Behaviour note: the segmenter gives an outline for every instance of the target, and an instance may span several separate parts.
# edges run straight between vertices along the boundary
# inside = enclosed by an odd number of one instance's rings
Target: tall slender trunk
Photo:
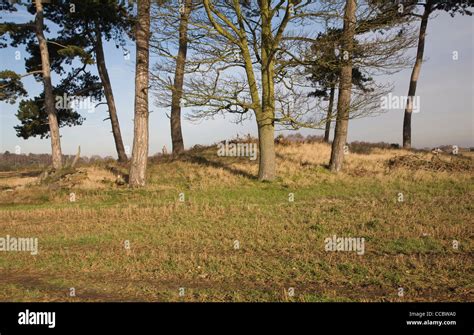
[[[426,32],[429,16],[431,12],[432,4],[432,0],[428,0],[424,6],[425,6],[421,21],[417,51],[416,60],[411,75],[409,88],[408,93],[408,97],[414,97],[415,93],[416,93],[417,83],[421,69],[423,58],[425,43]],[[406,108],[404,113],[403,132],[403,148],[410,149],[411,147],[411,121],[413,108],[412,99],[407,99],[407,103]]]
[[[332,84],[330,90],[329,102],[326,120],[325,129],[324,142],[329,143],[330,131],[332,119],[335,90],[335,84]]]
[[[332,146],[330,164],[330,170],[337,173],[342,167],[344,156],[344,148],[347,138],[352,86],[352,61],[353,39],[355,34],[356,16],[356,0],[347,0],[345,8],[343,33],[342,38],[342,50],[343,64],[341,69],[339,87],[337,112],[336,125],[334,139]],[[344,59],[344,52],[347,52],[348,58]]]
[[[48,48],[46,39],[43,32],[43,26],[44,22],[43,15],[43,9],[41,0],[35,0],[36,13],[35,22],[35,30],[37,38],[38,39],[42,65],[42,74],[44,86],[45,98],[45,107],[48,117],[50,132],[52,155],[52,164],[54,169],[58,170],[62,168],[62,156],[60,138],[58,121],[55,106],[55,100],[53,95],[53,91],[50,72],[50,65]]]
[[[184,4],[183,11],[181,14],[179,29],[179,47],[177,56],[171,104],[171,126],[172,148],[173,155],[178,155],[184,151],[184,145],[181,124],[181,101],[183,94],[183,85],[186,59],[187,53],[188,39],[187,35],[188,29],[189,16],[191,11],[192,0],[186,0]]]
[[[148,101],[149,77],[149,50],[150,28],[150,0],[138,0],[138,16],[136,26],[136,62],[135,85],[135,106],[134,129],[134,136],[133,147],[129,179],[129,185],[132,187],[140,187],[146,185],[146,173],[148,153],[149,137],[148,122],[149,118]]]
[[[274,75],[274,65],[273,54],[270,53],[273,48],[273,42],[271,20],[271,8],[268,0],[261,0],[262,35],[261,58],[262,65],[261,69],[262,87],[262,109],[257,117],[257,121],[259,138],[259,148],[260,152],[259,159],[259,168],[258,179],[264,181],[270,181],[274,179],[276,175],[274,136],[275,102]]]
[[[102,34],[99,26],[96,22],[95,37],[95,51],[97,63],[97,67],[100,78],[103,86],[106,99],[108,107],[111,124],[116,148],[118,156],[118,161],[122,162],[126,162],[127,158],[121,134],[120,126],[119,124],[116,107],[108,71],[106,66],[102,42]]]

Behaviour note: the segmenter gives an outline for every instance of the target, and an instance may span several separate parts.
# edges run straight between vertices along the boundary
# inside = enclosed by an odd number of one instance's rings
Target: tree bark
[[[170,119],[171,123],[172,151],[173,155],[178,155],[184,152],[184,145],[181,124],[181,101],[183,94],[183,85],[186,59],[187,55],[188,37],[187,37],[189,17],[191,12],[192,0],[186,0],[181,15],[179,29],[179,46],[176,64],[173,89],[171,103],[171,115]]]
[[[262,87],[262,108],[257,114],[257,120],[259,139],[259,168],[258,179],[262,181],[271,181],[276,177],[275,164],[274,127],[275,109],[274,69],[274,63],[272,51],[273,49],[273,43],[271,15],[271,8],[268,0],[261,0],[262,35],[261,58],[262,65],[261,69]]]
[[[325,129],[324,142],[329,143],[330,131],[332,119],[333,108],[335,92],[335,86],[333,83],[330,89],[330,91],[329,102],[327,115],[326,120]]]
[[[258,179],[261,181],[271,181],[275,179],[275,157],[274,134],[274,127],[269,119],[265,119],[258,122],[259,148],[259,166]]]
[[[102,34],[99,26],[96,22],[95,37],[95,51],[98,71],[104,90],[105,97],[106,97],[113,134],[119,162],[126,162],[127,158],[123,142],[114,98],[110,80],[105,62],[105,59],[102,42]]]
[[[135,85],[135,106],[134,129],[134,136],[132,156],[129,178],[129,183],[130,187],[143,187],[146,183],[146,172],[148,155],[149,133],[148,127],[149,113],[148,106],[149,72],[149,50],[150,28],[150,0],[138,0],[138,15],[136,27],[136,62]]]
[[[38,39],[42,65],[42,74],[44,86],[45,98],[45,107],[48,117],[50,132],[52,155],[52,165],[55,170],[60,170],[62,167],[62,155],[58,121],[55,106],[55,100],[53,95],[53,91],[51,79],[49,55],[47,43],[43,30],[44,21],[43,16],[43,8],[41,0],[35,0],[36,13],[35,22],[35,30],[37,38]]]
[[[424,13],[423,13],[420,27],[419,36],[416,59],[411,75],[409,88],[408,93],[408,97],[414,97],[416,93],[417,83],[421,69],[423,58],[425,43],[426,32],[429,16],[431,12],[432,4],[432,0],[428,0],[425,5]],[[412,100],[408,98],[406,108],[404,113],[403,132],[403,148],[407,149],[411,149],[411,122],[413,107]]]
[[[355,34],[356,16],[356,0],[347,0],[345,8],[343,33],[342,38],[342,50],[343,64],[341,70],[339,86],[338,100],[336,124],[334,140],[332,144],[331,157],[329,166],[331,171],[338,172],[342,168],[344,157],[344,146],[346,146],[351,97],[352,81],[352,61],[353,39]],[[347,51],[348,58],[344,60],[344,55]]]

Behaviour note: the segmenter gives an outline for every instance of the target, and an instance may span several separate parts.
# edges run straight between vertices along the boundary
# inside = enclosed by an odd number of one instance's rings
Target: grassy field
[[[0,301],[472,301],[474,297],[473,258],[473,159],[463,159],[468,169],[439,169],[434,161],[454,162],[455,157],[385,149],[372,149],[369,154],[348,153],[344,171],[334,176],[326,168],[330,152],[329,145],[313,143],[277,147],[279,179],[269,184],[256,181],[257,163],[244,158],[217,157],[215,148],[193,149],[178,161],[165,157],[151,159],[149,166],[149,186],[136,191],[114,183],[116,176],[103,164],[84,166],[63,185],[37,185],[34,170],[0,173],[0,236],[38,237],[39,253],[35,257],[26,252],[0,252]],[[332,235],[365,238],[365,253],[326,251],[324,240]],[[408,161],[425,163],[388,166],[389,159],[408,155]],[[72,191],[76,198],[73,203],[70,198]]]

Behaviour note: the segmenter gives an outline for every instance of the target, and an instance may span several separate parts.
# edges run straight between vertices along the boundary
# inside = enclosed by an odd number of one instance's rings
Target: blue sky
[[[421,100],[421,112],[413,115],[412,128],[412,143],[414,147],[433,147],[444,144],[456,145],[464,147],[474,146],[474,59],[473,55],[474,43],[474,17],[458,16],[452,18],[444,13],[440,13],[429,22],[425,53],[427,61],[423,64],[417,90]],[[121,49],[116,49],[114,43],[107,43],[105,47],[106,60],[116,101],[123,139],[126,146],[132,146],[133,134],[134,74],[135,46],[131,41],[127,47],[131,52],[130,59],[125,59]],[[114,144],[109,121],[101,121],[107,117],[105,106],[99,106],[94,113],[82,112],[86,120],[82,126],[61,128],[63,153],[72,155],[80,144],[83,155],[116,156]],[[257,130],[253,119],[237,125],[232,122],[233,116],[217,117],[213,120],[204,120],[198,124],[183,120],[183,132],[186,148],[197,144],[210,144],[226,138],[249,133],[256,135]],[[391,110],[381,115],[351,121],[349,127],[349,141],[361,140],[373,142],[383,141],[393,143],[401,143],[403,116],[403,110]],[[31,138],[26,140],[17,137],[13,127],[19,123],[15,116],[19,104],[12,105],[0,102],[0,153],[8,150],[14,152],[17,145],[21,147],[22,153],[50,153],[50,139]],[[171,147],[169,121],[165,114],[168,110],[156,108],[153,103],[153,95],[150,96],[150,155],[160,151],[163,146]],[[10,48],[0,49],[1,69],[10,69],[20,73],[25,73],[24,58],[27,56],[22,48]],[[375,78],[381,82],[389,80],[395,84],[393,95],[406,95],[408,87],[411,69],[407,69],[389,77]],[[35,82],[32,77],[26,77],[23,82],[31,97],[42,91],[42,83]],[[15,14],[17,21],[28,21],[31,17],[24,14]],[[322,130],[305,130],[300,132],[304,134],[323,134]],[[15,60],[15,51],[21,51],[21,60]],[[459,56],[457,61],[452,59],[453,51],[457,51]],[[12,20],[6,15],[2,15],[4,20]],[[53,73],[53,83],[58,79]],[[157,60],[151,57],[152,64]]]

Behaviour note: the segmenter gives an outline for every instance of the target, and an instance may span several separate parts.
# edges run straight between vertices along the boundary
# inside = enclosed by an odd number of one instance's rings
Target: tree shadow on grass
[[[306,167],[315,168],[320,167],[324,169],[329,170],[329,164],[315,164],[308,161],[302,160],[293,159],[278,153],[276,153],[276,157],[281,160],[290,162],[301,167]]]
[[[249,179],[254,180],[258,179],[253,175],[243,170],[237,169],[229,166],[221,162],[213,161],[207,159],[207,158],[200,156],[189,155],[184,159],[192,163],[211,167],[224,169],[224,170],[229,172],[237,176],[242,176]]]

